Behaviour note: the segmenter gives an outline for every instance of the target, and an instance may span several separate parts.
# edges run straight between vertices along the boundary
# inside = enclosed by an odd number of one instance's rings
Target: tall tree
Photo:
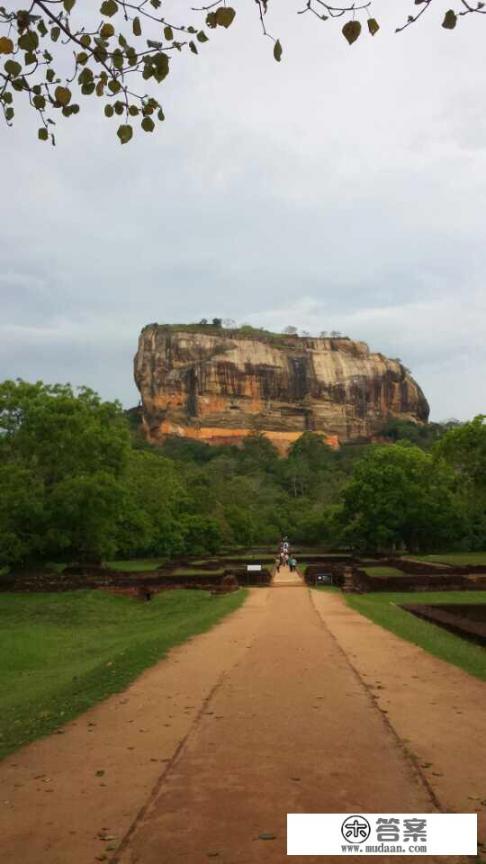
[[[115,526],[121,512],[123,493],[123,480],[130,448],[130,434],[121,406],[117,403],[104,402],[91,390],[83,388],[76,392],[68,385],[31,384],[21,381],[7,381],[0,385],[0,459],[3,478],[0,514],[0,533],[5,537],[16,535],[17,543],[8,542],[8,559],[16,561],[57,555],[95,559],[114,551]]]
[[[342,518],[345,538],[355,547],[371,551],[424,551],[449,547],[463,535],[464,525],[453,472],[444,463],[417,447],[404,443],[391,446],[372,446],[364,458],[355,464],[351,480],[344,490]]]

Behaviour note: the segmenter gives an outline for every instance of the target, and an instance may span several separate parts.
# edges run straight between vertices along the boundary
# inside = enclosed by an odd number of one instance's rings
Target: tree
[[[0,385],[0,452],[2,488],[0,511],[0,535],[4,540],[8,564],[50,558],[57,556],[95,560],[114,551],[116,527],[123,503],[123,479],[130,448],[130,435],[127,422],[119,403],[104,402],[91,390],[82,387],[77,393],[68,385],[45,385],[41,382],[34,384],[21,381],[7,381]]]
[[[208,38],[208,31],[225,30],[231,26],[237,11],[220,0],[205,7],[195,8],[188,3],[176,21],[169,20],[161,11],[161,0],[103,0],[95,11],[75,0],[32,0],[28,9],[0,7],[0,53],[5,59],[0,76],[0,102],[6,122],[11,125],[15,115],[15,99],[24,96],[37,114],[39,123],[38,136],[40,140],[55,142],[53,127],[59,115],[68,118],[80,112],[78,94],[97,97],[103,106],[105,115],[118,120],[117,136],[123,145],[132,140],[135,124],[148,133],[153,132],[156,122],[164,121],[164,113],[158,98],[146,92],[146,82],[159,85],[167,78],[177,55],[184,52],[197,54]],[[340,31],[350,45],[362,35],[364,22],[369,35],[374,36],[379,30],[378,20],[371,15],[372,0],[334,4],[325,0],[303,0],[303,8],[297,8],[298,15],[308,13],[322,22],[338,18],[345,21]],[[458,10],[447,10],[441,24],[446,29],[454,29],[460,17],[471,14],[485,14],[482,0],[459,0]],[[256,0],[256,10],[264,36],[271,40],[275,60],[280,63],[283,53],[282,42],[267,29],[266,16],[271,0]],[[396,31],[402,31],[418,20],[431,6],[432,0],[415,0],[415,10]]]
[[[298,331],[297,327],[293,326],[294,325],[290,325],[286,327],[285,327],[283,333],[289,335],[297,335]]]
[[[467,515],[468,529],[467,547],[475,549],[483,549],[486,544],[486,415],[479,415],[470,422],[450,428],[434,448],[433,452],[436,457],[444,459],[452,468],[457,475],[460,496]]]
[[[214,518],[189,514],[184,514],[181,525],[184,539],[184,550],[189,554],[193,555],[209,553],[214,554],[219,551],[221,543],[221,532],[218,523]]]
[[[478,415],[472,420],[448,431],[437,445],[435,452],[453,466],[460,476],[463,482],[470,484],[476,492],[486,492],[486,415]]]
[[[350,483],[344,488],[342,519],[345,537],[352,546],[369,551],[394,551],[405,549],[411,551],[432,550],[451,545],[463,536],[465,527],[460,501],[457,496],[454,474],[445,463],[420,449],[407,443],[399,443],[392,446],[372,446],[366,455],[355,464]]]
[[[117,546],[121,554],[129,556],[142,555],[159,555],[168,557],[185,551],[185,536],[181,524],[184,513],[190,508],[192,502],[183,478],[172,460],[151,450],[135,451],[130,452],[125,479],[124,505],[117,524]]]
[[[395,417],[388,420],[379,431],[379,435],[394,442],[402,440],[407,440],[426,449],[428,449],[448,431],[448,425],[440,423],[431,423],[421,424],[405,420]]]
[[[322,436],[312,432],[306,432],[291,445],[283,471],[289,490],[294,497],[315,494],[318,486],[323,482],[324,475],[328,473],[334,458],[333,451],[324,441]]]
[[[243,441],[241,449],[239,452],[239,460],[245,472],[251,472],[260,470],[265,472],[274,469],[278,460],[278,451],[267,436],[259,431],[255,431],[246,436]]]

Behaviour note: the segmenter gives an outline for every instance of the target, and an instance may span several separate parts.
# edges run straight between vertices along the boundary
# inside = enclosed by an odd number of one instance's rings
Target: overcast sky
[[[366,34],[350,48],[340,33],[340,22],[321,23],[309,15],[295,16],[290,1],[284,14],[269,13],[269,26],[282,40],[285,55],[279,65],[273,60],[271,43],[260,35],[255,3],[239,0],[236,21],[227,32],[215,32],[197,57],[178,58],[159,92],[168,120],[152,135],[139,134],[129,146],[119,146],[113,122],[102,117],[100,104],[84,98],[82,113],[58,125],[56,149],[36,141],[36,117],[23,112],[13,129],[0,128],[2,230],[0,234],[1,271],[0,376],[86,384],[130,407],[138,401],[131,373],[139,330],[146,322],[185,322],[216,316],[279,330],[290,324],[315,332],[334,329],[369,343],[372,349],[404,360],[430,399],[432,419],[467,418],[486,410],[486,254],[485,231],[486,195],[486,17],[470,16],[452,33],[439,27],[445,5],[438,4],[419,24],[396,36],[392,28],[418,7],[405,2],[374,4],[383,28],[373,39]]]

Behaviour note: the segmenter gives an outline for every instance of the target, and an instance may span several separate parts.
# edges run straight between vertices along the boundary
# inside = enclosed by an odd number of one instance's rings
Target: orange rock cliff
[[[283,453],[306,429],[323,435],[332,446],[355,439],[372,439],[387,420],[393,417],[420,423],[428,422],[429,407],[421,389],[401,362],[370,351],[366,343],[344,338],[317,338],[273,334],[248,327],[232,330],[205,325],[165,325],[151,324],[143,328],[134,362],[135,380],[141,395],[143,424],[147,439],[156,444],[169,435],[179,435],[215,444],[240,443],[246,435],[256,430],[263,432]]]

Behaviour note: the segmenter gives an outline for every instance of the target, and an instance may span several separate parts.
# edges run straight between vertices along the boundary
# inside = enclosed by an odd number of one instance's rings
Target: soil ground
[[[245,606],[208,632],[171,651],[169,658],[148,671],[124,692],[91,709],[58,734],[26,747],[0,764],[0,784],[3,806],[0,812],[0,844],[3,860],[25,864],[89,864],[97,860],[131,864],[198,864],[214,859],[219,864],[284,863],[286,812],[413,811],[486,811],[485,684],[387,632],[350,609],[338,593],[310,591],[300,583],[252,590]],[[294,858],[296,862],[344,860],[328,858]],[[428,859],[388,858],[397,862]]]

